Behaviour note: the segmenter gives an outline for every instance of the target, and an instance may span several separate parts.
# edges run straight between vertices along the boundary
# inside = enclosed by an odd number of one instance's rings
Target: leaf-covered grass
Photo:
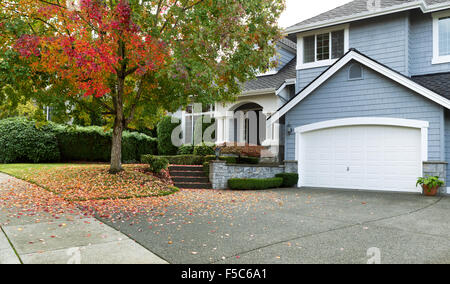
[[[56,164],[11,164],[9,165],[0,165],[0,171],[40,186],[70,201],[104,200],[105,199],[124,199],[157,196],[162,196],[174,193],[178,190],[172,186],[168,178],[160,177],[147,172],[145,165],[124,165],[125,171],[115,175],[109,173],[107,165]]]

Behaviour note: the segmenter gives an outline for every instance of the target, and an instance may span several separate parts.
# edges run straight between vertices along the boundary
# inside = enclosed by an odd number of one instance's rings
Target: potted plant
[[[422,186],[424,195],[429,196],[436,196],[439,188],[444,185],[444,181],[440,180],[439,177],[435,176],[432,177],[428,176],[425,178],[422,177],[418,178],[416,186],[421,185]]]

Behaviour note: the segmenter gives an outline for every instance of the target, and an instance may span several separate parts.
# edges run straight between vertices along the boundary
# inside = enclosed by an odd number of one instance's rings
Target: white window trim
[[[442,18],[446,17],[450,17],[450,11],[443,11],[445,12],[440,12],[432,14],[433,20],[433,54],[432,65],[437,64],[450,63],[450,55],[444,56],[440,56],[439,43],[439,19]]]
[[[349,24],[344,25],[336,26],[332,28],[324,29],[316,31],[298,34],[297,37],[297,70],[307,69],[320,67],[329,66],[335,63],[339,59],[332,59],[317,61],[309,63],[303,63],[303,39],[306,37],[326,33],[330,33],[335,31],[344,30],[344,54],[349,50]],[[332,46],[330,43],[330,59],[332,54]],[[317,50],[315,47],[315,58],[317,58]],[[331,36],[330,39],[331,42]]]

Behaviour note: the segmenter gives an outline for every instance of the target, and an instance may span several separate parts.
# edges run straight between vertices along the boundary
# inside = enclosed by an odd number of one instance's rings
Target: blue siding
[[[398,14],[375,18],[350,24],[350,38],[349,40],[350,48],[355,48],[366,55],[377,61],[390,67],[408,76],[408,63],[407,65],[408,56],[407,47],[409,22],[407,13],[400,13]]]
[[[348,81],[348,66],[346,66],[286,114],[286,125],[290,124],[294,127],[306,125],[317,122],[350,117],[390,117],[430,121],[429,136],[429,160],[437,161],[445,158],[443,140],[444,119],[442,107],[381,75],[371,70],[364,68],[364,80]],[[286,160],[295,160],[295,135],[286,136]]]
[[[409,16],[407,12],[398,14],[380,17],[357,22],[351,23],[349,30],[349,44],[350,48],[355,48],[370,57],[408,76],[409,74],[408,49],[409,41]],[[297,92],[301,90],[325,70],[328,67],[315,68],[300,70],[297,71]]]
[[[445,159],[442,161],[447,161],[448,163],[448,158],[450,158],[450,111],[446,110],[445,113]],[[447,167],[447,179],[446,177],[447,183],[446,187],[450,187],[450,163]]]
[[[423,14],[419,12],[411,13],[410,26],[411,30],[410,31],[410,71],[411,75],[419,75],[446,72],[450,72],[450,64],[432,64],[433,50],[433,29],[432,16],[429,14]]]
[[[278,70],[280,70],[295,57],[295,54],[291,53],[291,52],[283,48],[278,48],[278,59],[279,63],[277,69]]]
[[[305,87],[311,82],[328,68],[329,67],[321,67],[319,68],[315,68],[302,70],[298,70],[297,73],[296,94],[300,91]]]

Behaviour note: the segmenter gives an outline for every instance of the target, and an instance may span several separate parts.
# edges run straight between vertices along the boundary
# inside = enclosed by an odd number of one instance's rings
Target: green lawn
[[[41,170],[50,169],[68,166],[84,166],[81,164],[64,164],[60,163],[62,164],[0,164],[0,172],[2,172],[21,179],[24,177],[24,174],[38,170]]]

